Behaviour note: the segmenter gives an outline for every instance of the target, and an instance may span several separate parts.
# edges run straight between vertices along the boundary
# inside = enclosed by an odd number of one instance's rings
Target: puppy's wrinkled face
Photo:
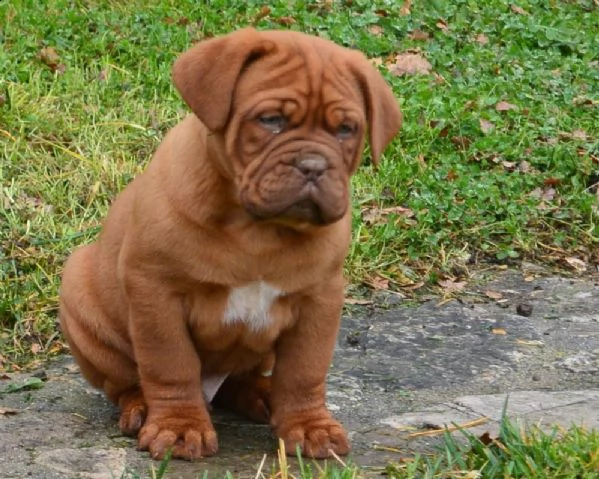
[[[240,201],[244,208],[256,218],[291,223],[321,225],[336,222],[344,216],[349,206],[349,178],[357,167],[363,146],[366,125],[365,108],[358,84],[347,67],[345,49],[331,47],[328,43],[318,50],[318,44],[296,45],[278,41],[271,52],[246,65],[237,82],[233,99],[232,115],[225,133],[227,149],[231,159]]]

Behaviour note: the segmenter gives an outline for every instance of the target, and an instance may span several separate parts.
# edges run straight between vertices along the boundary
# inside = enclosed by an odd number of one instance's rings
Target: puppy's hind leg
[[[132,358],[131,346],[115,330],[98,298],[93,281],[93,267],[95,244],[77,250],[67,262],[64,269],[61,289],[59,314],[61,329],[69,344],[71,352],[79,366],[82,374],[91,385],[104,391],[108,398],[120,407],[121,413],[119,424],[121,431],[128,435],[135,435],[142,426],[145,420],[147,409],[139,383],[136,364]]]

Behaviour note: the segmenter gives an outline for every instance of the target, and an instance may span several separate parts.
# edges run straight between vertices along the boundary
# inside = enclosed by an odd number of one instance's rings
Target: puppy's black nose
[[[321,175],[328,167],[328,163],[326,159],[319,155],[307,155],[297,160],[296,166],[300,171],[310,179],[314,179]]]

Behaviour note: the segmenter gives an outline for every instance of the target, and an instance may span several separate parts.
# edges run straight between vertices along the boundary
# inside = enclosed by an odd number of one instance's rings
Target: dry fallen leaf
[[[577,258],[573,257],[568,257],[564,259],[568,264],[578,272],[585,272],[587,268],[587,264],[583,261]]]
[[[411,11],[411,8],[412,0],[404,0],[404,2],[401,8],[400,9],[400,15],[405,16],[410,15]]]
[[[14,415],[18,414],[19,411],[16,409],[0,407],[0,416],[5,416]]]
[[[367,27],[367,28],[370,33],[376,36],[380,36],[382,35],[384,31],[382,27],[380,25],[374,24]]]
[[[349,298],[345,298],[344,303],[350,305],[368,305],[373,304],[373,301],[369,300],[361,299]]]
[[[452,138],[451,136],[451,141],[456,147],[457,148],[461,150],[465,150],[468,149],[472,142],[473,141],[469,138],[464,136],[453,136]]]
[[[479,119],[480,128],[483,133],[486,134],[493,130],[495,126],[493,123],[487,120],[480,118],[482,119]]]
[[[507,333],[505,329],[501,328],[492,328],[491,330],[492,334],[499,335],[506,335]]]
[[[441,19],[436,24],[437,27],[441,30],[447,32],[449,29],[448,25],[446,21]]]
[[[422,74],[423,75],[429,74],[432,69],[432,65],[421,55],[417,53],[404,53],[396,55],[394,63],[388,65],[388,68],[391,73],[397,76]]]
[[[429,33],[426,32],[421,30],[416,29],[411,32],[408,36],[410,39],[418,41],[425,41],[429,39],[430,37]]]
[[[31,345],[31,351],[34,355],[39,354],[42,349],[41,345],[37,344],[39,343],[35,343]]]
[[[59,63],[60,58],[55,48],[51,47],[46,47],[41,49],[39,53],[39,57],[42,62],[48,66],[55,66]]]
[[[486,45],[490,42],[489,41],[488,37],[483,34],[479,34],[475,37],[475,41],[481,45]]]
[[[501,292],[491,291],[493,290],[488,290],[484,292],[485,296],[489,297],[489,298],[497,300],[502,299],[503,296]]]
[[[389,280],[385,278],[378,276],[376,276],[372,278],[366,283],[368,284],[375,289],[380,289],[387,290],[389,287]]]
[[[529,15],[529,13],[522,8],[516,5],[512,4],[511,3],[510,7],[512,11],[513,12],[517,14],[524,15]]]
[[[380,57],[374,57],[369,59],[369,61],[376,67],[380,67],[383,63],[383,59]]]
[[[293,17],[287,16],[281,16],[274,20],[278,23],[278,24],[286,26],[290,26],[296,23],[296,21]]]
[[[517,106],[509,103],[505,101],[499,101],[495,106],[496,111],[500,111],[498,112],[505,111],[513,110],[517,109]]]
[[[440,286],[447,291],[451,292],[460,291],[464,289],[467,284],[466,282],[456,282],[450,279],[446,280],[442,280],[438,281],[439,286]]]

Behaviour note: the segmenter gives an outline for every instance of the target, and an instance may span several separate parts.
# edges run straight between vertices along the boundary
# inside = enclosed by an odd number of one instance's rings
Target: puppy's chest
[[[230,290],[227,298],[223,318],[224,325],[238,324],[240,323],[246,326],[251,332],[259,332],[269,329],[277,318],[274,310],[274,306],[278,299],[286,295],[279,289],[263,281],[257,281],[244,286],[234,288]]]

